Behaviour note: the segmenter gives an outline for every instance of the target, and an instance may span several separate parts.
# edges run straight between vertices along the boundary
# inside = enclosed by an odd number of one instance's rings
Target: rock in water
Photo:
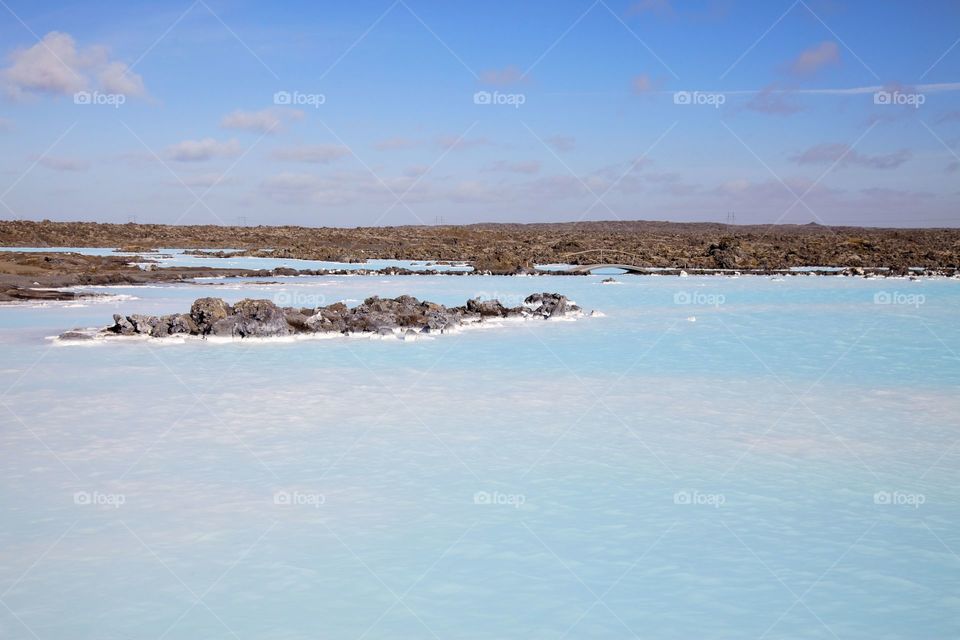
[[[466,308],[468,312],[479,313],[481,317],[506,317],[508,309],[503,306],[498,300],[481,300],[478,298],[467,301]]]
[[[206,297],[195,300],[191,308],[190,315],[198,330],[201,335],[206,335],[210,333],[213,326],[217,321],[224,319],[231,314],[230,306],[220,298]]]
[[[273,337],[287,335],[291,333],[293,329],[288,323],[284,311],[268,300],[258,300],[244,299],[233,306],[231,314],[214,322],[211,328],[211,335],[235,337]]]
[[[537,293],[529,296],[524,300],[524,305],[530,308],[532,312],[543,317],[550,317],[561,316],[573,312],[579,312],[580,308],[573,304],[564,296],[552,293]]]
[[[469,299],[464,306],[450,307],[404,295],[392,300],[373,296],[354,308],[338,303],[312,309],[281,308],[268,300],[244,299],[231,306],[221,299],[208,297],[195,300],[188,314],[174,314],[157,317],[138,314],[126,316],[114,314],[114,324],[100,331],[101,335],[140,335],[160,338],[175,335],[231,337],[274,337],[295,334],[328,333],[362,333],[411,337],[419,333],[445,332],[464,324],[503,318],[554,318],[572,314],[581,315],[581,310],[564,296],[554,293],[536,293],[527,297],[522,306],[507,308],[498,300]],[[76,332],[67,332],[59,336],[63,339],[81,339]]]

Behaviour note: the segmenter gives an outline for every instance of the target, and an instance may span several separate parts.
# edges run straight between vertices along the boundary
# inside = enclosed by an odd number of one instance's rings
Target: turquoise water
[[[158,249],[156,253],[140,253],[118,252],[115,248],[67,247],[54,248],[46,247],[0,247],[0,251],[43,252],[70,252],[94,256],[117,256],[144,257],[154,261],[156,267],[201,267],[257,269],[269,270],[281,267],[306,270],[331,269],[353,270],[364,269],[380,269],[390,267],[399,267],[413,270],[454,271],[472,271],[472,267],[462,264],[437,264],[427,261],[374,259],[359,263],[353,263],[313,260],[240,256],[234,257],[223,257],[185,253],[184,249]],[[226,249],[227,252],[240,251],[236,249]]]
[[[960,636],[960,445],[960,281],[808,277],[766,278],[616,276],[621,284],[603,285],[597,277],[330,277],[217,281],[189,285],[95,289],[129,299],[0,308],[0,637],[7,638],[484,638],[944,638]],[[568,322],[521,323],[415,341],[339,339],[286,342],[125,342],[62,347],[44,338],[71,327],[107,325],[113,312],[181,312],[198,296],[263,297],[302,305],[406,294],[454,305],[476,295],[515,301],[534,291],[557,291],[605,315]]]

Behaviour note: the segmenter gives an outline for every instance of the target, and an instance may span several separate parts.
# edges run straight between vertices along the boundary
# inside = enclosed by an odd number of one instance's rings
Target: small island
[[[463,306],[450,307],[405,295],[392,299],[373,296],[352,308],[341,302],[314,308],[280,307],[267,299],[245,299],[231,305],[220,298],[210,297],[199,298],[193,303],[189,312],[159,316],[113,314],[114,324],[94,332],[79,330],[67,331],[58,337],[62,340],[89,340],[96,337],[137,336],[160,338],[179,336],[234,338],[264,338],[289,336],[299,334],[366,334],[406,338],[422,334],[449,332],[463,326],[494,320],[519,319],[551,319],[580,316],[584,311],[560,293],[531,293],[520,306],[506,307],[498,300],[470,299]]]

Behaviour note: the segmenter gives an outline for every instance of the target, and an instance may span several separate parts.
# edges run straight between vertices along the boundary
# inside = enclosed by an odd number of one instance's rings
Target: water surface
[[[0,637],[45,639],[206,638],[940,638],[960,636],[960,500],[960,332],[960,282],[803,276],[789,278],[618,276],[613,286],[596,277],[334,277],[204,280],[195,284],[91,289],[133,299],[0,307],[0,601]],[[45,338],[68,328],[105,325],[114,312],[167,313],[184,310],[198,296],[259,297],[305,306],[405,294],[453,305],[480,294],[514,304],[533,291],[557,291],[605,315],[571,322],[529,322],[414,341],[354,339],[231,343],[126,341],[90,346],[58,346]]]

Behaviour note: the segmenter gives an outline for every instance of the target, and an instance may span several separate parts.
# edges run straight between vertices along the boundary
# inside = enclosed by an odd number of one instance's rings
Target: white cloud
[[[45,156],[37,160],[38,164],[55,171],[86,171],[89,167],[89,162],[82,160],[72,158]]]
[[[79,91],[101,88],[105,91],[139,97],[147,95],[142,78],[130,70],[125,63],[109,60],[108,48],[98,45],[79,50],[73,37],[66,33],[51,31],[41,41],[28,48],[18,48],[9,56],[11,64],[0,72],[6,93],[15,98],[37,93],[52,95],[70,95]],[[95,84],[91,79],[91,75],[97,79]]]
[[[541,167],[540,162],[535,160],[529,161],[507,161],[501,160],[497,161],[485,168],[485,171],[492,172],[500,172],[524,174],[534,174],[539,172]]]
[[[827,66],[832,65],[839,64],[840,60],[839,47],[835,42],[829,41],[825,41],[803,51],[790,65],[791,72],[797,75],[812,75]]]
[[[227,141],[221,142],[211,138],[206,138],[199,140],[188,140],[172,145],[165,150],[164,156],[169,159],[179,161],[204,161],[219,157],[226,157],[235,156],[241,153],[242,149],[238,141],[234,139]]]
[[[297,192],[312,191],[319,188],[323,182],[317,176],[310,174],[285,172],[267,178],[263,181],[262,186],[269,191],[278,192]]]
[[[114,61],[107,64],[99,74],[98,78],[101,86],[108,93],[122,94],[129,97],[141,97],[147,95],[141,76],[131,71],[126,63]]]
[[[326,164],[339,159],[350,155],[350,150],[346,146],[338,145],[306,145],[302,146],[276,150],[273,155],[276,159],[291,162],[300,162]]]
[[[395,137],[377,142],[374,146],[375,149],[383,151],[392,150],[402,150],[414,148],[418,145],[417,141],[408,138],[400,137]]]
[[[790,158],[799,165],[836,164],[843,166],[852,165],[875,169],[894,169],[906,162],[912,157],[912,153],[907,149],[901,149],[891,153],[879,155],[871,155],[860,153],[844,143],[826,143],[813,146]]]
[[[219,185],[233,184],[238,180],[226,176],[220,173],[202,173],[204,174],[184,175],[180,181],[171,181],[170,184],[174,185],[178,185],[182,183],[188,186],[201,188],[203,187],[210,188]]]
[[[546,142],[556,151],[560,152],[573,150],[576,145],[576,138],[569,136],[555,135],[546,139]]]
[[[285,123],[300,120],[304,117],[304,112],[297,109],[266,109],[259,111],[247,111],[237,110],[223,117],[221,121],[221,127],[228,129],[244,130],[262,133],[276,133],[282,130]]]

